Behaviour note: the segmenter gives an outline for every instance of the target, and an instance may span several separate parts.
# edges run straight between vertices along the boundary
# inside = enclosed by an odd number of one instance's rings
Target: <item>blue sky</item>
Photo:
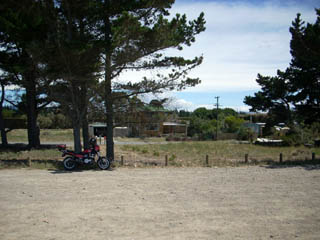
[[[299,11],[302,15],[302,19],[307,22],[313,22],[317,19],[314,9],[320,7],[320,1],[310,0],[292,0],[284,1],[264,0],[237,0],[233,1],[219,0],[176,0],[171,13],[185,13],[189,19],[195,19],[203,10],[206,21],[206,31],[197,36],[195,44],[189,48],[185,48],[182,52],[169,50],[168,54],[179,54],[185,57],[191,57],[203,54],[204,58],[203,64],[191,72],[190,76],[199,77],[203,82],[199,85],[181,92],[172,92],[166,93],[160,97],[166,96],[172,99],[170,107],[180,109],[193,110],[199,107],[212,108],[215,101],[215,96],[220,96],[220,102],[223,107],[231,107],[237,110],[248,110],[249,107],[244,105],[243,100],[245,96],[254,94],[259,88],[255,81],[257,74],[272,76],[276,74],[277,69],[283,70],[287,68],[291,59],[289,46],[291,37],[288,29]],[[151,99],[153,95],[145,97]]]
[[[185,47],[183,51],[171,50],[164,52],[170,55],[180,55],[187,58],[204,55],[204,63],[190,73],[190,77],[199,77],[202,83],[193,88],[189,88],[181,92],[167,92],[159,96],[148,95],[143,97],[147,101],[156,98],[169,98],[168,107],[174,109],[194,110],[199,107],[213,108],[215,101],[215,96],[219,96],[222,107],[230,107],[240,111],[246,111],[250,108],[244,105],[243,101],[245,96],[253,94],[260,90],[255,80],[258,73],[269,76],[275,75],[278,69],[285,70],[289,65],[291,59],[289,47],[291,36],[288,30],[298,11],[305,22],[312,22],[316,20],[315,8],[320,8],[320,0],[177,0],[171,10],[172,16],[176,13],[186,14],[189,20],[197,18],[201,12],[205,12],[206,26],[206,31],[196,37],[196,42],[190,47]],[[144,75],[154,75],[158,72],[145,72],[141,71],[136,73],[132,72],[126,73],[119,80],[131,79],[139,81]]]

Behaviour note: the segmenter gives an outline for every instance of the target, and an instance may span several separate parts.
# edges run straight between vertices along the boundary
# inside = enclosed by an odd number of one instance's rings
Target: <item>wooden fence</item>
[[[124,167],[122,166],[133,167],[156,166],[163,167],[174,166],[172,167],[187,166],[205,167],[222,166],[234,166],[245,165],[268,164],[301,164],[305,163],[316,164],[320,164],[320,159],[316,159],[316,154],[313,152],[309,158],[297,160],[285,160],[284,154],[280,153],[278,159],[260,160],[256,159],[248,153],[243,156],[243,159],[222,159],[207,155],[199,156],[199,159],[196,164],[192,165],[185,164],[176,157],[165,155],[161,161],[161,158],[148,158],[148,160],[143,160],[139,159],[139,156],[133,157],[127,156],[127,158],[122,155],[117,159],[115,159],[114,164],[115,167]],[[33,160],[29,158],[27,159],[20,159],[0,160],[0,167],[27,167],[52,168],[63,169],[62,160]]]

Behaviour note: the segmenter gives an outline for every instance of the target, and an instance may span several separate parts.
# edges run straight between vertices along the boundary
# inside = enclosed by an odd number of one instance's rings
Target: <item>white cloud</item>
[[[202,80],[201,84],[195,87],[187,89],[186,92],[195,92],[201,94],[201,92],[226,91],[232,92],[236,91],[257,90],[259,87],[255,80],[258,73],[265,75],[275,75],[278,68],[282,70],[288,67],[291,58],[290,53],[290,42],[291,36],[289,32],[289,28],[297,13],[300,12],[305,22],[314,22],[316,17],[314,8],[301,1],[280,1],[268,1],[258,4],[251,4],[246,1],[213,1],[189,1],[177,0],[172,10],[172,14],[178,13],[186,13],[188,19],[195,19],[202,11],[205,13],[206,25],[206,31],[197,36],[196,41],[191,47],[185,47],[184,51],[173,50],[165,51],[170,55],[180,55],[190,58],[203,54],[204,58],[203,64],[191,72],[190,77],[198,77]],[[126,79],[138,80],[145,75],[155,75],[157,72],[139,72],[137,73],[129,72],[122,77]],[[176,102],[186,109],[192,110],[203,105],[197,105],[183,99],[177,99]],[[233,108],[243,108],[247,110],[248,106],[236,106],[240,103],[235,103]],[[208,99],[207,107],[210,107],[211,99]]]
[[[191,19],[196,18],[202,10],[205,13],[206,25],[207,30],[199,35],[195,44],[190,48],[185,48],[183,56],[192,56],[204,53],[204,61],[202,65],[192,72],[191,76],[199,76],[202,80],[202,84],[187,91],[197,91],[228,90],[237,89],[246,90],[259,88],[255,81],[257,73],[268,75],[274,75],[277,69],[284,69],[288,66],[291,59],[289,45],[291,36],[288,30],[298,11],[302,13],[302,18],[307,21],[314,21],[315,17],[315,13],[313,9],[306,9],[298,5],[280,6],[270,2],[260,5],[237,2],[230,3],[177,1],[173,11],[184,13]]]

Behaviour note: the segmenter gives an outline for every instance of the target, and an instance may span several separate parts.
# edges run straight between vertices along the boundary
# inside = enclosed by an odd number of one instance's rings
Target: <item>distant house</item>
[[[97,122],[95,123],[89,124],[89,136],[93,137],[94,136],[106,136],[107,127],[105,123],[101,123]]]
[[[143,117],[145,117],[142,113],[141,118],[137,118],[135,122],[131,122],[126,125],[128,126],[118,127],[113,128],[113,135],[116,137],[156,137],[172,135],[178,135],[187,136],[188,123],[162,121],[161,120],[157,121],[153,120],[154,121],[148,121]],[[93,123],[89,125],[89,136],[106,136],[107,129],[107,125],[104,123]]]
[[[171,122],[163,122],[163,127],[162,134],[165,135],[175,135],[177,134],[187,136],[188,125],[187,123]]]
[[[245,123],[243,125],[245,128],[249,128],[250,129],[259,137],[263,136],[263,128],[265,127],[266,123]]]
[[[286,123],[280,123],[275,126],[274,127],[275,132],[276,132],[279,137],[286,135],[286,133],[291,129],[284,124]]]
[[[170,111],[164,108],[163,105],[166,99],[162,100],[153,100],[148,104],[144,104],[140,101],[134,102],[134,104],[123,111],[115,112],[114,119],[114,126],[120,126],[113,129],[114,136],[141,137],[157,137],[171,135],[176,135],[187,136],[188,123],[183,123],[179,121],[177,116],[174,111]],[[94,123],[89,125],[90,135],[99,136],[105,136],[107,127],[104,123]]]
[[[103,137],[107,135],[107,125],[104,123],[100,123],[99,122],[95,123],[89,124],[89,136],[99,136]],[[129,136],[129,131],[128,127],[115,127],[113,130],[113,135],[116,137],[125,137]]]

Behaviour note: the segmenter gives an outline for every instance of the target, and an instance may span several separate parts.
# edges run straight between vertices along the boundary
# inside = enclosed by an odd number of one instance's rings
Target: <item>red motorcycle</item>
[[[100,156],[100,149],[99,144],[98,146],[95,138],[91,138],[89,141],[90,148],[89,149],[85,149],[83,152],[79,153],[66,149],[66,145],[65,144],[61,145],[58,145],[58,150],[62,152],[62,157],[65,157],[63,161],[63,165],[66,170],[70,171],[74,169],[75,169],[78,164],[90,165],[95,163],[96,161],[97,163],[100,169],[105,170],[109,169],[110,167],[110,161],[105,157]],[[96,156],[97,156],[97,160],[96,160]]]

